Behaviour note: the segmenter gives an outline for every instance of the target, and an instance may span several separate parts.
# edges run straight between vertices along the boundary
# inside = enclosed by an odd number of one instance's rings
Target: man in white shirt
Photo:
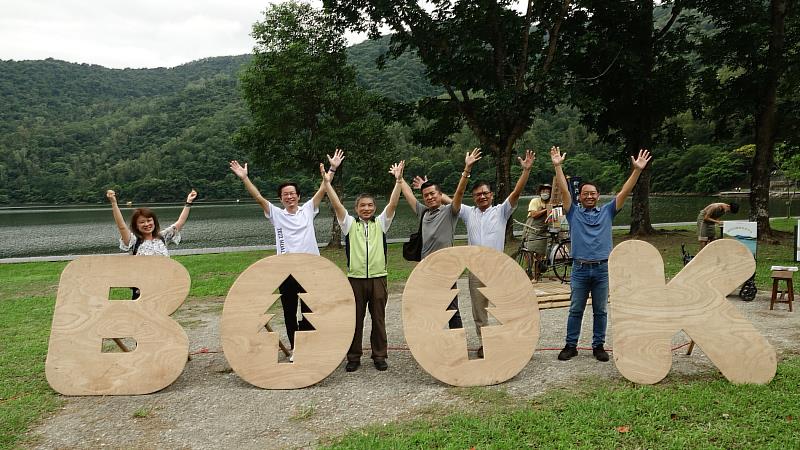
[[[297,183],[285,183],[279,186],[278,193],[283,209],[274,205],[261,195],[259,191],[249,178],[247,164],[242,166],[235,160],[230,162],[230,168],[243,182],[247,190],[253,198],[262,207],[265,216],[274,226],[277,254],[298,253],[320,254],[316,239],[313,221],[319,210],[319,205],[325,194],[324,179],[318,190],[310,200],[300,206],[300,193]],[[297,317],[298,293],[303,292],[301,287],[291,275],[279,288],[287,333],[292,349],[294,348],[294,335],[297,330],[313,330],[312,326],[303,316],[299,323]],[[344,158],[343,151],[337,148],[333,157],[329,156],[331,178]],[[311,310],[301,301],[301,315]]]
[[[493,194],[490,183],[483,181],[476,181],[472,186],[472,194],[475,206],[460,205],[466,183],[459,183],[458,189],[453,199],[454,206],[459,212],[459,216],[466,225],[469,245],[477,245],[491,248],[504,253],[506,225],[516,207],[520,196],[527,182],[536,155],[530,150],[526,150],[525,159],[517,157],[523,169],[514,189],[502,204],[493,206]],[[469,277],[469,286],[472,303],[472,309],[478,336],[481,336],[481,327],[488,325],[488,300],[478,289],[485,286],[470,272]],[[468,154],[465,159],[465,167],[462,173],[462,180],[469,178],[472,167],[481,157],[479,153]],[[482,345],[478,351],[478,357],[483,357]]]

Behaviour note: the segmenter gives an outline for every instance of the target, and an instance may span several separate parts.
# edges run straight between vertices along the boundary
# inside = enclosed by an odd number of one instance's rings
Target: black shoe
[[[360,366],[360,361],[348,361],[344,369],[348,372],[353,372],[357,370]]]
[[[480,358],[484,358],[484,355],[483,346],[480,346],[478,350],[477,351],[477,357]]]
[[[576,346],[566,345],[561,351],[558,356],[558,360],[564,361],[569,360],[574,357],[578,354]]]
[[[385,359],[377,359],[373,361],[375,364],[375,368],[381,371],[382,372],[387,369],[389,368],[389,364],[387,363]]]
[[[599,345],[601,346],[593,347],[593,354],[594,356],[598,361],[605,362],[609,361],[609,355],[604,349],[603,345]]]

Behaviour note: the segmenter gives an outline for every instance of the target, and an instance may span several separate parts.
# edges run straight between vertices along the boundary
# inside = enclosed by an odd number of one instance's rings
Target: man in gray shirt
[[[452,246],[454,233],[461,205],[461,200],[470,174],[465,171],[462,175],[452,203],[445,205],[441,202],[443,196],[440,186],[436,183],[427,181],[421,185],[421,190],[424,204],[416,199],[410,186],[404,180],[401,185],[404,198],[422,221],[422,248],[421,255],[423,259],[435,251]],[[458,308],[458,296],[449,305],[447,310],[455,310],[455,313],[448,323],[450,329],[463,328],[461,317]],[[476,148],[465,157],[469,160],[476,160],[480,158],[480,151]]]

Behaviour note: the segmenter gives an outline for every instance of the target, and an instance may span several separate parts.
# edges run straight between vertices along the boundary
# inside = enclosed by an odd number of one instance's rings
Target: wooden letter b
[[[167,257],[88,256],[72,261],[62,272],[54,313],[45,370],[48,382],[54,390],[65,395],[130,395],[151,393],[167,387],[180,375],[187,361],[188,349],[188,338],[181,326],[169,317],[183,302],[189,292],[190,278],[185,268]],[[124,353],[102,353],[102,339],[133,337],[137,345],[133,351]],[[140,297],[135,300],[109,301],[109,294],[111,287],[139,287]]]

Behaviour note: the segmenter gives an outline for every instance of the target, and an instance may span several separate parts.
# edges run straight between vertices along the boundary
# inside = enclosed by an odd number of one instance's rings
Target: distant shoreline
[[[6,210],[40,208],[89,207],[108,206],[107,202],[99,201],[92,203],[48,204],[44,203],[9,204],[0,204],[0,210]],[[688,193],[672,192],[650,193],[649,196],[654,197],[738,197],[746,198],[750,196],[750,189],[739,191],[724,191],[714,194],[692,192]],[[237,199],[224,199],[203,201],[199,199],[197,206],[210,206],[244,204],[256,204],[249,197]],[[129,206],[127,202],[119,205],[123,208],[134,208],[140,205],[163,207],[183,206],[183,202],[132,202]],[[770,197],[792,197],[796,196],[800,197],[800,191],[790,191],[770,190]],[[280,199],[267,198],[269,201],[278,204]],[[521,198],[531,198],[536,194],[522,195]],[[379,195],[375,197],[382,200],[387,197]],[[616,194],[612,192],[607,195],[612,196]]]

